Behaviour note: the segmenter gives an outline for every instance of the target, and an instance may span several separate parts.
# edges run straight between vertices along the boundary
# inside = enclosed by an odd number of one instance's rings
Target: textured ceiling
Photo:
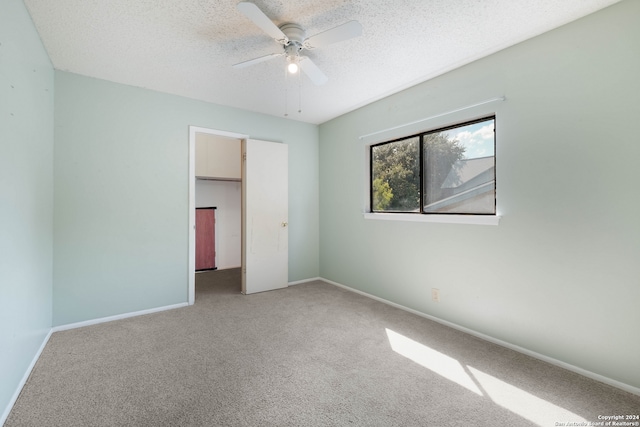
[[[313,123],[321,123],[376,100],[608,6],[619,0],[262,0],[252,1],[277,24],[293,22],[305,27],[308,37],[354,19],[362,23],[363,33],[360,37],[310,51],[308,55],[329,78],[326,84],[317,87],[306,77],[285,77],[285,59],[281,57],[241,69],[231,68],[233,64],[268,54],[281,52],[282,48],[236,9],[237,0],[24,0],[56,69],[282,117],[288,111],[288,118]]]

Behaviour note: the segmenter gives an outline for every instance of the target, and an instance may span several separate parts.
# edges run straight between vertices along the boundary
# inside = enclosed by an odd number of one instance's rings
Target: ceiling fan
[[[287,23],[277,26],[254,4],[250,2],[240,2],[237,6],[238,10],[277,42],[283,46],[283,51],[260,57],[233,65],[234,68],[242,68],[278,57],[285,56],[287,60],[289,72],[296,73],[299,67],[316,85],[321,85],[327,82],[328,78],[308,56],[300,55],[301,51],[323,47],[327,45],[356,37],[362,35],[362,27],[358,21],[351,21],[307,38],[305,30],[299,25],[292,23]]]

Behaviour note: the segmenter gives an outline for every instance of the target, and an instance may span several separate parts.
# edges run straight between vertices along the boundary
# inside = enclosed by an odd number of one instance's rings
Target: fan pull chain
[[[288,73],[286,69],[285,70],[285,108],[284,117],[288,117]]]
[[[298,98],[299,104],[298,113],[301,113],[302,111],[302,107],[301,103],[302,97],[301,90],[302,92],[302,84],[301,69],[299,68],[297,73],[298,75],[298,93],[299,97]]]

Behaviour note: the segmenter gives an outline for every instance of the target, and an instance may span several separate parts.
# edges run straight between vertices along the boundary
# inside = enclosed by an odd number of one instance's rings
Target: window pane
[[[494,119],[484,121],[430,134],[424,135],[424,212],[479,214],[495,214],[495,146]]]
[[[409,139],[375,146],[371,146],[372,172],[372,211],[419,212],[420,208],[420,182],[419,137],[414,137]]]

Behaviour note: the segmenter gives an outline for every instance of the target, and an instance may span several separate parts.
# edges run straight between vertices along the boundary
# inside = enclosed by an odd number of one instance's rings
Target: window
[[[495,117],[485,118],[423,133],[413,136],[370,146],[370,204],[372,212],[403,213],[496,215],[495,156]]]

